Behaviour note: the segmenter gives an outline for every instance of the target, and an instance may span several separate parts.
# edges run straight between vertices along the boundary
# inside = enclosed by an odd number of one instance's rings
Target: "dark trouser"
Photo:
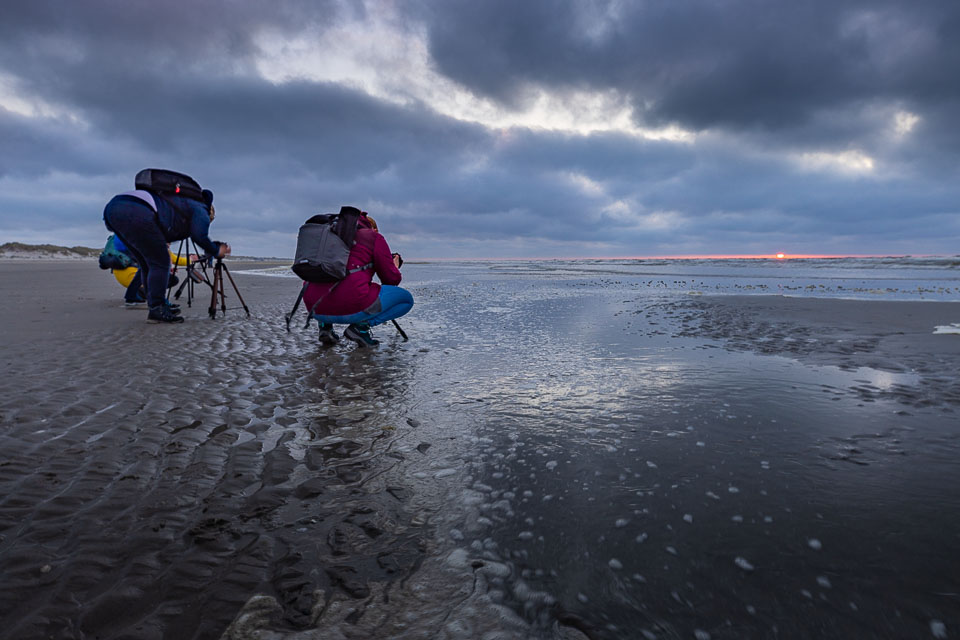
[[[170,267],[170,259],[166,240],[155,218],[155,212],[145,203],[135,198],[127,196],[116,196],[105,206],[104,219],[107,228],[118,235],[134,256],[140,266],[140,276],[146,288],[147,301],[149,308],[157,308],[163,306]]]
[[[143,301],[143,297],[141,293],[142,282],[141,281],[141,271],[138,269],[126,290],[124,298],[126,302],[130,302]],[[179,277],[171,273],[169,277],[167,287],[170,288],[175,286],[179,283]]]
[[[141,300],[141,296],[140,289],[142,285],[141,278],[141,270],[138,269],[137,273],[135,274],[126,290],[124,298],[126,302],[135,302]]]

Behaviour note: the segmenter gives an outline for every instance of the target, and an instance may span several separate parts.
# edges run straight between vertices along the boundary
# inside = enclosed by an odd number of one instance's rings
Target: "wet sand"
[[[960,404],[960,381],[953,373],[960,359],[960,335],[934,334],[935,327],[958,322],[960,303],[931,302],[830,300],[773,296],[723,296],[700,302],[689,302],[679,307],[688,312],[680,318],[684,328],[677,334],[721,340],[730,349],[797,358],[806,363],[837,366],[842,369],[853,370],[861,367],[897,373],[915,372],[923,379],[917,387],[903,388],[901,395],[891,392],[887,395],[908,404],[941,406],[948,407]]]
[[[282,319],[296,297],[298,281],[240,275],[244,268],[265,268],[265,263],[229,263],[238,287],[253,316],[248,319],[227,284],[228,312],[211,321],[207,314],[209,294],[200,295],[189,309],[181,297],[186,323],[179,325],[148,325],[145,309],[125,309],[119,284],[94,264],[0,261],[0,289],[4,293],[0,433],[0,578],[0,638],[219,638],[237,616],[229,637],[246,637],[261,625],[292,632],[322,624],[327,638],[337,624],[348,627],[352,637],[394,637],[390,628],[413,629],[411,637],[431,637],[457,609],[487,606],[480,576],[462,559],[433,558],[436,512],[446,500],[444,485],[460,472],[456,436],[440,431],[447,425],[421,424],[435,388],[410,389],[411,373],[430,348],[401,341],[391,329],[379,351],[356,352],[352,344],[322,351],[314,341],[315,330],[302,331],[303,309],[289,334]],[[438,608],[436,575],[453,570],[461,574],[445,588]],[[504,612],[488,622],[475,621],[470,628],[511,628]],[[412,475],[440,481],[413,490]],[[364,620],[341,602],[364,603]],[[395,603],[378,614],[378,598]],[[426,578],[410,580],[417,569]]]
[[[347,344],[324,350],[298,324],[287,334],[282,319],[296,297],[297,281],[241,274],[264,264],[229,263],[253,318],[247,319],[230,295],[226,317],[207,318],[208,295],[200,296],[181,326],[148,325],[145,311],[122,308],[122,288],[94,263],[49,263],[0,262],[3,379],[0,383],[0,638],[305,638],[446,637],[668,637],[746,637],[860,634],[881,637],[952,637],[958,630],[956,538],[956,413],[960,400],[960,335],[932,335],[933,327],[960,321],[960,304],[796,299],[769,296],[641,299],[595,282],[528,286],[494,274],[484,282],[436,277],[436,265],[404,269],[418,305],[402,323],[412,340],[403,343],[390,326],[376,329],[382,347],[364,353]],[[911,538],[891,562],[912,591],[899,602],[885,569],[866,565],[849,581],[875,596],[859,603],[865,613],[887,604],[898,616],[855,616],[839,597],[847,542],[870,539],[879,529]],[[736,493],[752,495],[757,512],[788,506],[764,532],[733,534],[703,506],[677,508],[683,487],[732,500],[732,477],[761,456],[780,481],[741,477]],[[795,452],[796,432],[755,439],[747,463],[732,443],[760,433],[759,418],[784,421],[771,397],[793,403],[786,415],[802,415],[821,429],[809,458]],[[694,521],[712,524],[696,538],[660,545],[693,556],[679,579],[634,542],[657,537],[656,517],[671,533]],[[826,543],[809,597],[759,576],[814,564],[802,554],[823,537]],[[779,546],[768,530],[794,526],[801,513],[848,531]],[[821,476],[848,483],[834,503],[804,507],[810,494],[794,489]],[[914,504],[917,526],[906,513],[864,511],[862,525],[845,523],[842,515],[859,492],[861,504]],[[569,515],[604,518],[597,532],[580,539]],[[732,576],[716,571],[705,588],[702,573],[714,557]],[[647,495],[645,504],[620,501],[619,488]],[[901,478],[903,456],[922,467]],[[735,372],[763,390],[728,383]],[[881,481],[884,474],[901,482],[903,495]],[[650,562],[639,580],[628,564]],[[575,501],[571,488],[601,500]],[[756,580],[744,580],[739,552]],[[819,597],[837,607],[812,610]],[[702,601],[683,591],[696,582]],[[761,594],[774,594],[766,616]]]

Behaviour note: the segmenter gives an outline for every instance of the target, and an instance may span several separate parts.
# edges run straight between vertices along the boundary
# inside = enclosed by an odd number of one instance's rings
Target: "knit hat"
[[[378,231],[378,226],[376,222],[373,217],[369,216],[367,212],[364,211],[360,214],[368,221],[370,228],[374,230],[374,231]]]

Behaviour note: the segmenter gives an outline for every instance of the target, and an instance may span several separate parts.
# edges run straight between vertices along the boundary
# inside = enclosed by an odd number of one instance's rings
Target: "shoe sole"
[[[349,335],[345,332],[343,337],[356,343],[360,347],[366,348],[369,347],[374,347],[379,345],[379,341],[376,341],[372,344],[367,342],[361,338]]]
[[[148,323],[153,324],[178,324],[184,322],[184,318],[177,317],[176,319],[170,320],[153,319],[149,318],[147,320]]]

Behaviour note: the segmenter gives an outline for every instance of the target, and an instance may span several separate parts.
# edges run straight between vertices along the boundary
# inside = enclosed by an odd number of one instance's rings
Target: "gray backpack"
[[[343,206],[338,214],[322,214],[311,217],[299,229],[297,244],[292,270],[303,280],[309,282],[337,282],[349,275],[346,267],[351,248],[355,242],[357,223],[362,211],[354,207]]]
[[[298,307],[308,283],[336,282],[331,291],[349,274],[374,267],[372,262],[351,270],[346,269],[351,248],[355,243],[358,219],[363,214],[359,209],[349,206],[342,206],[339,214],[322,214],[311,217],[299,229],[296,251],[292,271],[305,282],[290,313],[286,314],[286,322],[288,332],[291,318]],[[307,324],[312,316],[313,309],[308,309]],[[315,309],[325,295],[314,304]]]

